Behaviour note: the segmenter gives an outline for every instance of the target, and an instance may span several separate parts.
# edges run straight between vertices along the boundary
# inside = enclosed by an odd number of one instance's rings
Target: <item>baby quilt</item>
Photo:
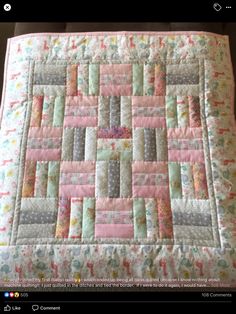
[[[135,285],[152,284],[160,287],[175,283],[177,287],[188,281],[193,285],[236,287],[236,130],[233,110],[234,84],[230,55],[228,37],[204,32],[176,32],[172,33],[142,32],[104,32],[106,33],[30,34],[9,39],[6,56],[0,127],[0,275],[1,285],[50,282],[95,284],[102,281]]]

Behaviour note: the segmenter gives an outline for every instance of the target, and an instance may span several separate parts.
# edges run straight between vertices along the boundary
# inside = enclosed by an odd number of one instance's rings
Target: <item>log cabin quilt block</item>
[[[2,284],[11,281],[18,282],[34,280],[56,282],[65,280],[73,282],[104,279],[139,282],[147,282],[171,280],[206,280],[206,285],[217,284],[236,285],[236,157],[235,122],[233,116],[233,92],[234,84],[227,37],[209,33],[146,33],[124,32],[117,33],[31,34],[9,39],[6,57],[4,90],[3,92],[0,137],[0,274]]]

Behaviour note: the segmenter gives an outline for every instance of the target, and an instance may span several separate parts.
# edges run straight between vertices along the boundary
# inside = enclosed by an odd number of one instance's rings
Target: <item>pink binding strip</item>
[[[80,32],[68,33],[54,33],[50,32],[42,33],[31,33],[14,37],[9,40],[13,41],[17,41],[18,39],[31,36],[31,37],[46,36],[50,35],[51,36],[63,36],[67,37],[72,36],[89,36],[94,37],[108,35],[154,35],[158,36],[179,35],[185,35],[187,36],[192,34],[193,35],[198,35],[196,34],[203,35],[212,36],[222,38],[229,37],[227,36],[218,34],[210,32],[198,31],[180,31],[172,32],[174,31],[166,32],[157,32],[153,31],[153,32],[140,31],[134,32],[136,31],[119,31],[115,32],[84,32],[78,33]]]

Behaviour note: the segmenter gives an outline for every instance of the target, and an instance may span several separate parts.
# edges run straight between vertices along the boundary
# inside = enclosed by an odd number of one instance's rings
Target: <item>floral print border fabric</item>
[[[109,33],[48,34],[31,34],[9,39],[6,60],[0,131],[0,275],[2,284],[11,281],[49,280],[53,282],[103,279],[139,282],[143,280],[148,282],[180,279],[207,280],[206,285],[236,285],[236,231],[235,227],[236,207],[236,132],[233,114],[233,97],[234,83],[227,36],[208,33],[155,33],[115,32]]]

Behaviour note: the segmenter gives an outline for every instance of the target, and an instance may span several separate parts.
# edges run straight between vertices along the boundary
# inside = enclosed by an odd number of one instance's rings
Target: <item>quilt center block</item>
[[[209,148],[203,130],[205,120],[203,103],[204,91],[199,74],[205,69],[201,60],[195,59],[187,62],[168,60],[164,63],[144,63],[136,62],[120,64],[108,63],[71,63],[64,61],[52,63],[32,62],[29,78],[29,102],[22,143],[20,161],[22,168],[18,183],[17,197],[22,202],[16,202],[17,206],[12,237],[12,244],[61,243],[65,244],[88,243],[110,243],[190,244],[218,246],[218,232],[212,227],[216,214],[212,191],[209,187],[211,178],[210,167],[204,152]]]

